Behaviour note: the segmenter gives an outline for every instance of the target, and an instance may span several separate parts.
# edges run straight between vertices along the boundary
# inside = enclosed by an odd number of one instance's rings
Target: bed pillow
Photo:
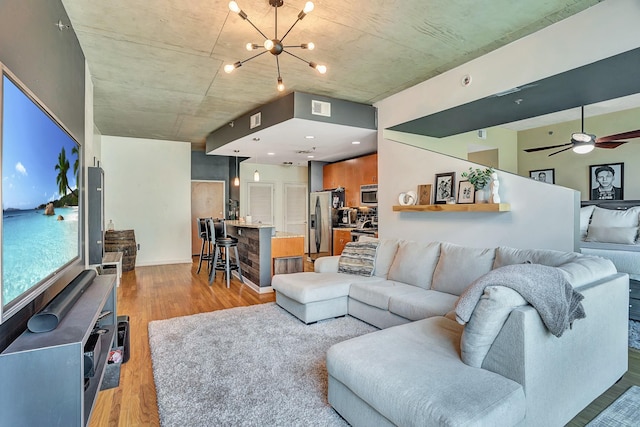
[[[614,210],[601,208],[596,206],[592,214],[590,226],[601,227],[638,227],[639,223],[639,216],[640,210],[635,207],[624,210]]]
[[[340,256],[338,263],[338,272],[369,277],[372,276],[374,269],[377,250],[378,246],[378,242],[348,242],[345,246]]]
[[[636,243],[638,232],[638,227],[601,227],[591,225],[588,230],[587,236],[585,240],[589,242],[614,243],[632,245]]]
[[[581,240],[585,239],[587,235],[587,231],[590,223],[591,217],[595,207],[595,205],[591,205],[589,206],[585,206],[580,209],[580,236]]]

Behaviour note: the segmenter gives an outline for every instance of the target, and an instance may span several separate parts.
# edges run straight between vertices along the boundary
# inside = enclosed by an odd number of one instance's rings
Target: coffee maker
[[[344,226],[348,226],[355,225],[357,216],[357,209],[353,208],[344,208],[339,211],[339,217],[340,225]]]

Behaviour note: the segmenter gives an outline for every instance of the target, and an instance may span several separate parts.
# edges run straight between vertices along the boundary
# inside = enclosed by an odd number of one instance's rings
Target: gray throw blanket
[[[478,302],[487,286],[505,286],[516,291],[531,305],[535,308],[549,331],[559,338],[566,329],[570,327],[574,320],[584,318],[585,314],[581,301],[585,297],[574,289],[559,269],[538,264],[516,264],[495,269],[477,279],[462,293],[455,307],[457,321],[462,324],[468,322]]]

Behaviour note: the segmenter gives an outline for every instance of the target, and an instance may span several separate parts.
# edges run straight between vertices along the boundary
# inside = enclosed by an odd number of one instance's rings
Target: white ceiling
[[[275,58],[269,52],[245,64],[231,74],[224,73],[223,66],[252,56],[243,48],[247,42],[262,43],[261,37],[250,25],[228,9],[227,0],[115,0],[96,2],[62,0],[87,60],[94,87],[94,121],[101,133],[107,135],[191,142],[194,149],[204,150],[206,135],[247,112],[277,98]],[[328,65],[328,74],[320,75],[304,63],[286,55],[280,55],[280,66],[287,92],[299,91],[368,104],[375,102],[469,61],[594,5],[599,0],[543,0],[533,1],[489,0],[454,2],[449,0],[357,1],[317,0],[313,11],[293,28],[284,44],[295,44],[314,41],[316,50],[291,50],[303,58]],[[316,147],[314,160],[329,161],[375,151],[375,141],[371,131],[324,126],[296,119],[219,149],[219,155],[234,155],[233,149],[240,150],[239,156],[255,158],[259,163],[306,162],[306,154],[295,153]],[[254,24],[270,38],[274,33],[274,8],[265,0],[239,0],[239,4]],[[288,0],[278,10],[279,36],[294,22],[305,0]],[[317,137],[311,142],[303,138],[309,133]],[[355,138],[362,140],[359,146],[350,145]],[[252,137],[260,137],[260,144],[255,144]],[[267,152],[277,153],[270,161]]]

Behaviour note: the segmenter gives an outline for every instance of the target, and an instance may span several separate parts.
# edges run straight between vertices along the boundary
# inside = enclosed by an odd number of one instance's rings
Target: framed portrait
[[[417,204],[420,205],[427,205],[431,204],[431,189],[432,185],[430,184],[426,184],[422,185],[418,185],[418,200]]]
[[[469,180],[465,180],[463,181],[459,181],[457,203],[462,204],[469,204],[474,203],[475,189],[473,185]]]
[[[450,198],[455,197],[454,191],[455,187],[455,172],[449,172],[445,173],[435,174],[435,191],[434,204],[445,204]]]
[[[623,200],[624,196],[623,192],[624,186],[624,163],[609,163],[611,164],[589,165],[590,180],[589,182],[590,200]]]
[[[530,170],[530,178],[538,181],[550,183],[555,185],[555,168],[550,169]]]

